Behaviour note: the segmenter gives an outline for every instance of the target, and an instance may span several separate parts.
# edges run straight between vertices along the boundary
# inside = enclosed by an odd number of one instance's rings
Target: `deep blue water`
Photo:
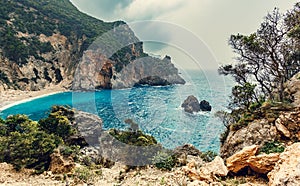
[[[133,119],[143,131],[154,136],[162,145],[168,148],[173,148],[186,143],[191,143],[203,151],[210,150],[219,151],[219,135],[224,129],[221,122],[214,117],[215,112],[226,107],[231,85],[231,81],[225,80],[215,72],[187,71],[181,74],[187,82],[185,85],[177,85],[162,87],[143,87],[118,90],[104,90],[93,92],[69,92],[61,93],[37,99],[11,107],[1,112],[0,115],[3,119],[12,114],[27,114],[31,119],[36,120],[46,117],[52,105],[69,105],[77,109],[97,114],[103,119],[105,129],[112,128],[118,128],[122,129],[129,126],[123,122],[128,118]],[[200,101],[204,99],[210,102],[213,108],[212,112],[200,112],[196,114],[189,114],[184,112],[179,105],[190,95],[195,95]]]

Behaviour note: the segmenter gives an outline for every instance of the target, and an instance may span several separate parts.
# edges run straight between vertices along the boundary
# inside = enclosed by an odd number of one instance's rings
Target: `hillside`
[[[89,16],[81,12],[67,0],[43,0],[39,1],[29,0],[0,0],[0,7],[0,90],[14,89],[29,90],[39,90],[50,85],[57,84],[70,88],[74,78],[74,73],[84,53],[97,38],[107,32],[120,26],[123,28],[119,33],[119,38],[125,38],[132,43],[121,48],[110,56],[104,56],[110,60],[110,65],[106,66],[104,70],[97,68],[97,73],[101,76],[96,87],[101,88],[112,88],[110,80],[113,76],[121,72],[123,67],[137,59],[148,55],[144,53],[142,44],[127,25],[123,21],[109,22],[104,22]],[[179,80],[175,82],[185,83],[178,75],[177,72],[170,62],[166,67],[172,71],[170,75]],[[108,37],[101,43],[109,43],[111,47],[116,47],[119,41]],[[103,51],[97,51],[97,55],[103,56]],[[154,58],[153,60],[158,62],[163,60]],[[158,74],[163,77],[166,74]],[[93,61],[97,63],[100,61]]]

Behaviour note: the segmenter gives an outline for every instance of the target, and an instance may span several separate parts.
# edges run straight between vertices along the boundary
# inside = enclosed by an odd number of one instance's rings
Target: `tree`
[[[268,14],[265,18],[260,27],[256,32],[247,36],[240,34],[230,36],[229,44],[237,55],[237,63],[233,65],[224,65],[219,68],[219,73],[225,75],[229,75],[233,76],[239,87],[233,89],[237,94],[232,96],[240,96],[245,93],[237,90],[249,87],[254,81],[257,85],[257,88],[251,92],[256,100],[261,94],[273,100],[278,97],[279,102],[284,100],[284,83],[299,71],[299,65],[295,64],[295,60],[299,58],[296,48],[300,46],[295,44],[295,37],[291,37],[291,31],[299,26],[300,23],[287,25],[288,21],[286,20],[293,20],[288,23],[295,21],[294,19],[298,19],[299,13],[294,10],[293,13],[298,16],[291,16],[292,12],[286,15],[282,15],[276,7],[273,12]],[[245,95],[244,103],[249,104],[249,95]],[[278,95],[277,97],[273,95],[274,90],[277,90]],[[299,3],[297,6],[297,10],[299,10]]]
[[[4,121],[0,119],[0,161],[10,163],[18,170],[22,168],[33,168],[39,171],[43,171],[47,169],[49,165],[50,161],[50,155],[57,146],[62,143],[61,138],[53,134],[48,134],[44,131],[40,130],[38,123],[31,120],[25,115],[14,115],[9,117]]]
[[[298,2],[291,11],[288,11],[285,18],[285,24],[289,30],[288,35],[292,39],[290,43],[290,47],[294,48],[293,49],[291,52],[291,54],[288,62],[291,67],[291,75],[295,74],[299,71],[300,65],[300,3]]]

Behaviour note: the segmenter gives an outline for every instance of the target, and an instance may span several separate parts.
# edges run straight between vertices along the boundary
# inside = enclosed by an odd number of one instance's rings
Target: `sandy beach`
[[[1,91],[0,94],[0,111],[15,105],[28,101],[45,96],[68,91],[68,90],[60,86],[50,86],[52,87],[48,87],[42,90],[36,91],[29,91],[13,90]]]

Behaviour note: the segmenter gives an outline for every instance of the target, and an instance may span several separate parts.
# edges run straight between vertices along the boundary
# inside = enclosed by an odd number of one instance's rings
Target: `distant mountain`
[[[74,83],[73,82],[78,68],[82,70],[86,68],[87,61],[80,63],[84,59],[92,59],[88,63],[93,63],[97,66],[93,76],[95,78],[93,86],[97,88],[121,88],[131,86],[137,83],[146,76],[158,76],[162,79],[166,80],[170,83],[184,83],[184,81],[178,74],[178,70],[172,65],[170,60],[166,61],[151,57],[144,53],[142,44],[127,25],[124,21],[109,22],[105,22],[89,16],[81,12],[68,0],[0,0],[0,90],[12,89],[31,90],[38,90],[53,84],[57,84],[71,88],[72,82],[75,89],[83,88],[86,89],[87,82],[83,83],[82,78]],[[105,51],[89,47],[93,42],[104,34],[119,27],[123,29],[118,34],[117,41],[113,36],[100,40],[100,44],[109,45],[113,47],[117,47],[120,40],[134,41],[119,49],[107,57]],[[137,68],[129,67],[133,70],[125,70],[127,72],[140,74],[133,79],[127,78],[125,83],[120,77],[126,77],[124,69],[128,66],[135,66],[133,61],[148,61],[147,70],[153,74],[144,74],[143,70],[139,71]],[[142,64],[139,68],[145,68]]]

